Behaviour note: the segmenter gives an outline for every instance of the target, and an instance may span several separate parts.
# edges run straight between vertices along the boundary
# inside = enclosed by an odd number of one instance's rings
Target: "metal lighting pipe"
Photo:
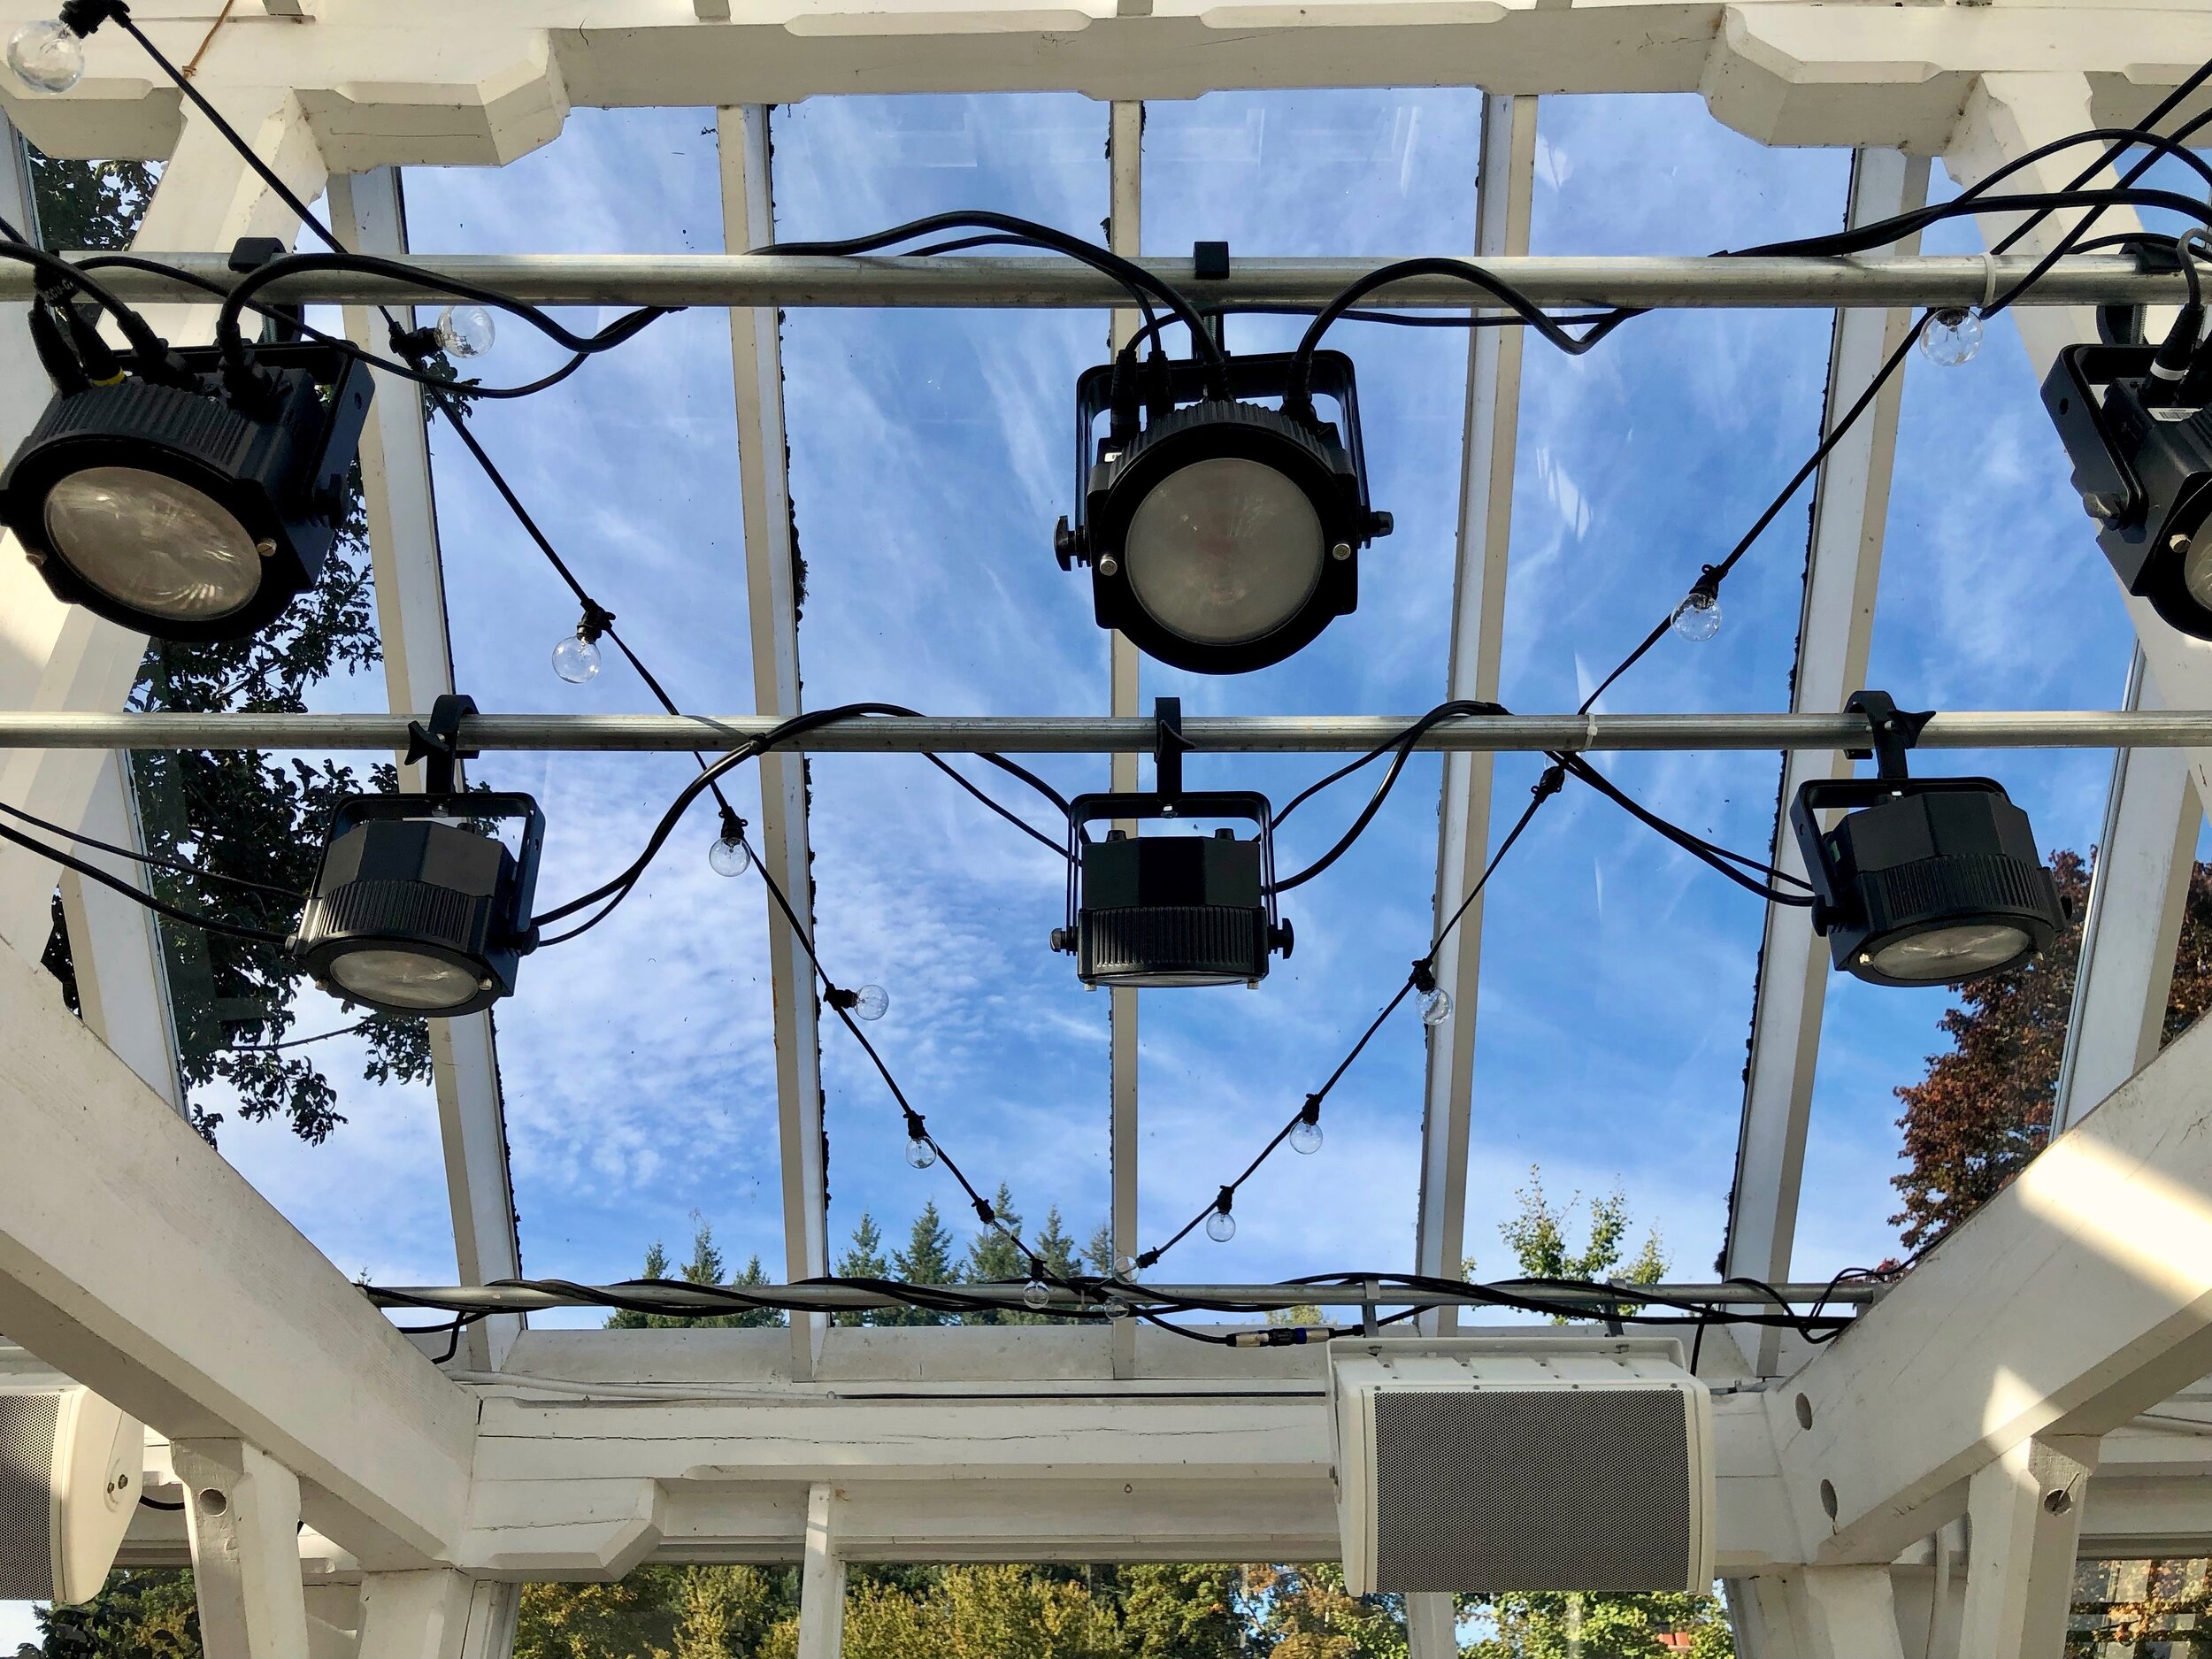
[[[1518,715],[1460,718],[1438,724],[1416,741],[1417,749],[1495,752],[1603,751],[1831,750],[1870,747],[1870,726],[1863,715],[1768,712],[1634,715]],[[388,751],[407,747],[409,715],[0,712],[0,749],[266,749],[323,751]],[[965,716],[857,718],[810,730],[780,749],[813,753],[1150,753],[1158,730],[1151,718]],[[2212,711],[2060,710],[1939,712],[1917,740],[1922,749],[2212,748]],[[462,746],[480,751],[727,751],[764,736],[779,723],[762,716],[526,715],[474,714],[460,723]],[[1238,716],[1188,718],[1181,733],[1193,751],[1219,753],[1359,753],[1390,743],[1413,724],[1413,716]]]
[[[1255,1308],[1495,1306],[1495,1297],[1477,1286],[1456,1292],[1416,1290],[1379,1279],[1343,1285],[1133,1284],[1101,1296],[1052,1287],[1047,1306],[1064,1309],[1226,1303]],[[605,1298],[656,1302],[672,1310],[728,1313],[738,1305],[725,1295],[677,1285],[579,1286],[572,1290],[520,1284],[420,1287],[364,1286],[370,1302],[379,1306],[472,1312],[537,1311],[558,1307],[603,1306]],[[1653,1295],[1748,1309],[1774,1308],[1774,1299],[1740,1284],[1621,1285],[1617,1292],[1516,1286],[1502,1280],[1495,1290],[1549,1306],[1596,1310],[1637,1303]],[[867,1309],[911,1306],[895,1296],[862,1287],[827,1284],[742,1286],[745,1295],[770,1304],[793,1302],[807,1307]],[[1788,1305],[1864,1306],[1878,1301],[1893,1286],[1885,1282],[1860,1281],[1833,1286],[1824,1282],[1787,1283],[1772,1287]],[[995,1306],[1030,1309],[1029,1292],[1023,1284],[926,1286]]]
[[[780,307],[1112,308],[1128,303],[1126,291],[1110,278],[1072,260],[1054,257],[868,257],[679,254],[649,255],[522,255],[405,257],[401,263],[539,304]],[[1517,256],[1483,260],[1483,266],[1543,307],[1813,308],[1980,304],[1990,289],[1988,263],[1979,257],[1804,257]],[[1294,306],[1317,309],[1387,260],[1368,258],[1237,257],[1227,277],[1190,289],[1206,307]],[[2026,305],[2177,303],[2185,295],[2179,274],[2145,274],[2124,255],[2066,257],[2016,303]],[[265,302],[364,304],[439,301],[441,289],[394,278],[325,270],[283,277],[260,291]],[[1463,311],[1482,299],[1465,281],[1426,275],[1389,285],[1362,300],[1363,307]],[[118,297],[134,303],[213,303],[208,293],[159,273],[110,267],[99,279]],[[225,253],[163,253],[162,262],[226,289],[238,280]],[[32,298],[35,274],[27,265],[0,265],[0,301]],[[1188,258],[1149,258],[1136,262],[1178,286],[1194,283]],[[2024,255],[1993,259],[2000,292],[2028,275],[2036,262]]]

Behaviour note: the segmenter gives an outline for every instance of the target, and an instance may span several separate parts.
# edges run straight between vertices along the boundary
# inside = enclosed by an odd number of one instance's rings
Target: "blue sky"
[[[1069,506],[1071,382],[1102,350],[1102,313],[795,311],[784,329],[794,495],[808,579],[801,654],[810,705],[872,697],[948,713],[1102,710],[1107,656],[1084,587],[1050,558],[1050,523]],[[1687,1273],[1703,1273],[1721,1238],[1761,918],[1755,903],[1578,790],[1546,809],[1489,903],[1473,1114],[1468,1245],[1486,1270],[1506,1265],[1495,1228],[1533,1164],[1556,1193],[1621,1186]],[[759,885],[711,875],[701,810],[612,923],[530,960],[499,1021],[526,1270],[588,1279],[625,1276],[656,1237],[680,1248],[698,1215],[733,1256],[781,1262],[771,1029]],[[889,987],[885,1055],[970,1173],[1087,1237],[1106,1210],[1106,1009],[1044,945],[1061,903],[1057,866],[914,759],[829,756],[813,765],[820,946],[833,974]],[[1530,343],[1521,425],[1502,696],[1528,711],[1570,708],[1755,513],[1814,441],[1830,326],[1824,313],[1673,313],[1648,315],[1578,360]],[[1971,365],[1910,366],[1870,678],[1917,706],[2111,706],[2125,671],[2125,616],[2070,494],[2016,336],[2001,323]],[[671,318],[550,395],[482,411],[478,430],[601,603],[687,707],[751,706],[726,320],[703,311]],[[1142,1234],[1154,1242],[1197,1210],[1324,1074],[1425,946],[1433,872],[1436,765],[1422,761],[1350,858],[1286,901],[1301,947],[1259,989],[1148,994],[1143,1010]],[[1240,253],[1400,254],[1471,246],[1480,96],[1471,91],[1217,95],[1148,111],[1144,246],[1158,255],[1223,236]],[[1191,712],[1417,712],[1442,695],[1465,357],[1459,337],[1346,324],[1332,341],[1356,357],[1376,498],[1399,526],[1363,558],[1361,608],[1287,664],[1235,680],[1144,668],[1144,695],[1180,694]],[[1107,204],[1103,105],[1054,96],[816,100],[775,115],[779,228],[788,238],[848,234],[938,210],[988,206],[1091,232]],[[1848,162],[1841,152],[1766,150],[1713,123],[1694,97],[1546,99],[1533,225],[1538,251],[1699,251],[1828,229],[1841,220]],[[706,111],[577,111],[561,139],[502,173],[417,169],[406,180],[413,240],[421,250],[686,250],[721,245],[715,141]],[[1330,1099],[1320,1155],[1278,1157],[1240,1196],[1235,1241],[1188,1240],[1161,1271],[1219,1279],[1410,1263],[1424,1035],[1406,1010]],[[224,1147],[344,1267],[416,1281],[453,1272],[428,1091],[369,1087],[330,1045],[350,1123],[320,1150],[234,1125]],[[488,709],[607,711],[652,706],[619,659],[580,689],[546,665],[575,607],[450,439],[438,441],[436,472],[460,682]],[[1895,1086],[1917,1077],[1944,995],[1833,987],[1798,1256],[1808,1274],[1888,1254]],[[1607,697],[1613,710],[1786,707],[1805,539],[1802,507],[1786,512],[1726,589],[1726,627],[1708,645],[1670,641]],[[476,775],[537,794],[550,820],[543,896],[579,891],[625,860],[690,765],[668,756],[490,757]],[[834,1239],[869,1210],[896,1236],[926,1197],[959,1224],[950,1178],[906,1167],[897,1112],[834,1028],[825,1052]],[[1616,757],[1608,770],[1661,810],[1746,850],[1771,834],[1774,756]],[[2045,845],[2085,848],[2094,831],[2108,756],[1929,757],[1929,770],[1995,771],[2028,809]],[[1207,759],[1191,781],[1288,795],[1324,762]],[[1285,835],[1286,864],[1325,847],[1361,795],[1310,805]],[[545,358],[511,324],[486,367],[518,379]],[[1104,787],[1103,760],[1060,759],[1043,768],[1064,789]],[[1502,823],[1536,768],[1512,757],[1498,766]],[[1271,348],[1294,324],[1235,321],[1233,348]]]

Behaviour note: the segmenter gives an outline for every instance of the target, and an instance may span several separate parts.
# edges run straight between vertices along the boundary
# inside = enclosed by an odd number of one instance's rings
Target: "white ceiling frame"
[[[1458,541],[1447,683],[1447,698],[1495,702],[1499,688],[1525,334],[1516,326],[1471,330],[1458,511]],[[1453,1000],[1450,1019],[1427,1030],[1422,1150],[1416,1243],[1417,1273],[1457,1279],[1465,1253],[1464,1227],[1484,902],[1478,896],[1434,953],[1435,982]],[[1524,255],[1529,250],[1539,100],[1488,95],[1484,100],[1474,252],[1479,257]],[[1492,762],[1488,755],[1448,755],[1442,766],[1433,931],[1450,922],[1489,862]],[[1440,1308],[1421,1319],[1423,1330],[1447,1333],[1456,1325],[1456,1310]]]
[[[797,755],[768,754],[757,761],[762,806],[759,855],[766,872],[783,891],[800,933],[769,897],[764,899],[770,956],[787,1273],[795,1279],[828,1274],[826,1164],[818,992],[804,942],[815,937],[806,762]],[[784,720],[802,711],[797,553],[788,479],[779,311],[772,308],[731,309],[730,317],[751,653],[757,712]],[[749,104],[717,109],[726,247],[740,253],[775,240],[768,108]],[[808,1313],[791,1316],[792,1362],[796,1377],[811,1377],[827,1324],[823,1315]]]
[[[1770,905],[1766,908],[1727,1234],[1725,1271],[1771,1282],[1789,1276],[1830,962],[1828,949],[1802,908]],[[1833,712],[1863,683],[1868,663],[1904,380],[1899,373],[1824,461],[1816,472],[1791,705],[1795,712]],[[1906,337],[1910,312],[1848,309],[1836,312],[1821,431],[1826,436]],[[1846,219],[1855,226],[1895,216],[1925,203],[1929,163],[1890,150],[1862,150],[1854,156]],[[1789,823],[1789,807],[1804,782],[1847,775],[1851,764],[1841,754],[1799,752],[1784,758],[1772,850],[1775,867],[1802,880],[1807,872]],[[1776,1363],[1778,1332],[1767,1332],[1761,1344],[1761,1370]],[[1893,251],[1916,253],[1916,236]]]
[[[396,714],[430,710],[438,696],[456,691],[426,419],[419,388],[377,370],[374,397],[359,449],[388,704]],[[491,1014],[488,1010],[460,1019],[427,1021],[451,1219],[461,1279],[472,1284],[519,1277],[522,1273],[503,1102]],[[366,174],[333,176],[328,186],[333,230],[348,247],[373,254],[403,257],[408,250],[403,198],[397,170],[380,169]],[[472,1364],[495,1370],[521,1327],[521,1319],[501,1315],[470,1328],[464,1340]],[[382,318],[366,307],[350,306],[344,312],[348,337],[365,349],[388,351]],[[424,786],[422,768],[397,752],[403,788],[419,792]],[[415,326],[414,311],[403,307],[392,312],[405,328]]]

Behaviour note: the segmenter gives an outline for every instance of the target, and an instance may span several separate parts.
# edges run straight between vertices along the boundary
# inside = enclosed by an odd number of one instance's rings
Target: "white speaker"
[[[145,1432],[142,1424],[85,1388],[0,1391],[0,1600],[87,1601],[103,1587],[136,1509],[143,1478]]]
[[[1710,1394],[1683,1365],[1680,1346],[1671,1339],[1534,1334],[1460,1339],[1341,1339],[1330,1344],[1338,1506],[1347,1583],[1352,1592],[1707,1591],[1712,1583],[1715,1507]]]

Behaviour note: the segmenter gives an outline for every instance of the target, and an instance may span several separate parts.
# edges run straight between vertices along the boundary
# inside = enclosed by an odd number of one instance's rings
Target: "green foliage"
[[[933,1202],[926,1203],[911,1225],[907,1248],[893,1254],[891,1276],[914,1285],[942,1285],[958,1282],[959,1270],[951,1254],[952,1239]],[[933,1325],[951,1323],[949,1316],[923,1309],[879,1310],[872,1316],[872,1323],[892,1325]]]
[[[353,774],[331,764],[278,763],[257,750],[140,753],[131,757],[132,779],[148,851],[194,865],[208,876],[155,873],[159,895],[191,910],[282,933],[296,919],[296,907],[275,895],[253,892],[212,878],[227,876],[303,892],[312,883],[326,823],[338,799],[363,787]],[[289,1004],[304,978],[277,946],[213,935],[165,921],[160,926],[176,1018],[182,1081],[195,1123],[210,1139],[223,1116],[204,1104],[211,1092],[232,1091],[244,1119],[280,1118],[308,1142],[323,1141],[341,1122],[334,1086],[304,1048],[282,1048],[297,1019]],[[182,712],[303,712],[310,687],[336,674],[367,671],[381,660],[372,607],[365,517],[357,467],[349,481],[347,518],[315,588],[252,639],[206,645],[151,644],[130,702],[134,709]],[[148,163],[56,160],[32,151],[31,166],[41,236],[50,247],[119,248],[130,242],[157,177]],[[376,1016],[361,1027],[370,1050],[364,1075],[376,1082],[427,1080],[431,1065],[425,1023]],[[58,907],[42,958],[76,1006],[73,964]],[[397,787],[388,765],[372,774],[379,787]]]
[[[890,1277],[890,1264],[882,1253],[882,1234],[870,1213],[864,1211],[854,1231],[850,1246],[836,1263],[834,1270],[837,1277],[853,1279],[885,1279]],[[833,1316],[833,1323],[849,1326],[879,1322],[872,1310],[843,1310]]]
[[[1470,1659],[1654,1659],[1686,1653],[1693,1659],[1732,1659],[1734,1648],[1721,1605],[1716,1596],[1679,1594],[1507,1594],[1487,1599],[1481,1605],[1497,1632],[1466,1650]],[[1688,1647],[1662,1644],[1666,1636],[1688,1637]]]
[[[625,1329],[710,1327],[734,1328],[780,1326],[786,1322],[784,1314],[774,1309],[740,1309],[728,1313],[692,1317],[624,1310],[613,1313],[607,1321],[608,1328]],[[685,1283],[711,1286],[760,1286],[771,1282],[756,1254],[742,1271],[725,1279],[725,1258],[714,1243],[710,1226],[694,1212],[695,1228],[692,1259],[679,1271],[678,1278]],[[641,1277],[649,1280],[667,1278],[668,1263],[664,1248],[657,1240],[648,1250]]]
[[[18,1659],[27,1653],[37,1659],[200,1659],[201,1648],[197,1612],[190,1573],[174,1570],[122,1570],[113,1572],[98,1595],[82,1605],[42,1608],[37,1614],[43,1640],[41,1649],[19,1649]]]

